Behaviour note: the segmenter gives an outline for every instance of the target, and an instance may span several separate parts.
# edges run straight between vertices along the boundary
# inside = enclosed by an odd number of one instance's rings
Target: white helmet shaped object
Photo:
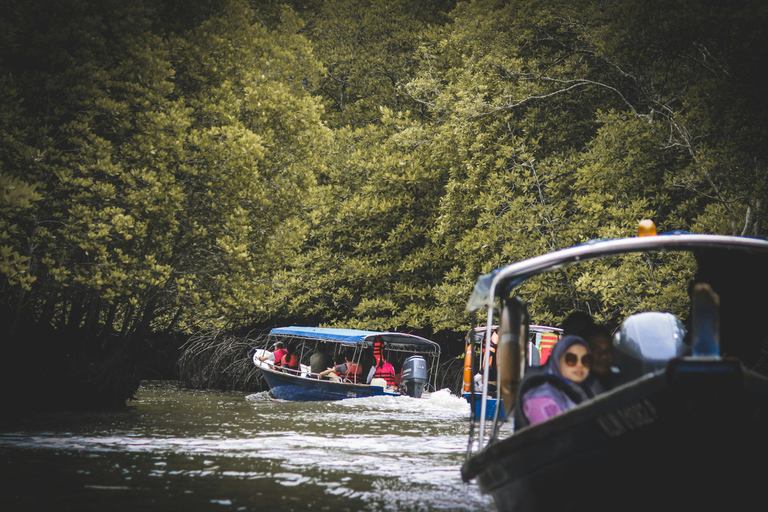
[[[614,364],[621,370],[622,377],[626,379],[633,379],[645,374],[664,368],[671,359],[690,354],[690,347],[685,343],[686,330],[681,321],[671,313],[657,312],[644,312],[628,316],[622,323],[615,336]]]

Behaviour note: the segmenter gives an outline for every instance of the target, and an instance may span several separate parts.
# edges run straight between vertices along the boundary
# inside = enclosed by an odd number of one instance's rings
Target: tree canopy
[[[650,217],[661,229],[765,237],[767,101],[761,81],[767,74],[766,4],[753,0],[724,4],[705,0],[499,1],[360,2],[349,0],[290,2],[219,0],[213,2],[3,1],[0,28],[0,311],[17,345],[31,324],[62,336],[71,352],[84,353],[132,344],[154,333],[187,335],[201,329],[236,329],[287,321],[355,327],[457,332],[472,320],[464,308],[477,276],[501,265],[596,238],[632,236],[640,219]],[[572,309],[583,309],[612,325],[638,309],[664,309],[685,316],[684,284],[696,269],[688,257],[622,258],[569,270],[526,285],[523,290],[536,323],[557,324]]]

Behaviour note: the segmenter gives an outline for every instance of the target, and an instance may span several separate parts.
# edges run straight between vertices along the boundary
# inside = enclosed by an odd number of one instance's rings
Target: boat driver
[[[279,364],[282,360],[287,351],[285,348],[284,343],[280,341],[276,341],[273,346],[273,351],[271,354],[267,354],[259,358],[260,361],[264,361],[268,360],[273,364],[277,363]]]

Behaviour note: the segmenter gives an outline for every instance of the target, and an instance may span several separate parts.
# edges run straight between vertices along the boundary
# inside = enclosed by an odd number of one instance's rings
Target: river
[[[459,470],[465,453],[469,424],[469,407],[464,400],[443,389],[420,401],[409,397],[377,397],[328,402],[302,403],[273,400],[266,392],[254,394],[183,390],[171,382],[144,382],[126,411],[97,413],[60,413],[5,415],[0,422],[0,510],[7,511],[190,511],[457,511],[496,510],[490,497],[480,494],[475,485],[462,483]]]

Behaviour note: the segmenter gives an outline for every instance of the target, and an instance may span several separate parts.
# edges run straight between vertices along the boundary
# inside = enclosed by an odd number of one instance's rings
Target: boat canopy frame
[[[295,326],[273,328],[264,337],[265,344],[263,348],[268,349],[277,341],[281,341],[287,344],[299,344],[301,348],[299,355],[300,360],[304,360],[305,350],[308,344],[320,342],[335,344],[336,348],[331,356],[336,356],[345,349],[353,350],[352,361],[361,365],[362,355],[366,349],[372,349],[376,338],[381,337],[384,342],[386,352],[410,353],[414,355],[427,356],[431,387],[436,388],[437,378],[437,372],[441,350],[439,344],[428,339],[408,333],[385,331],[373,331],[353,329]],[[301,370],[297,371],[285,368],[282,371],[298,375],[309,373]]]
[[[407,333],[334,328],[289,326],[271,329],[270,336],[306,339],[312,341],[321,341],[335,343],[354,348],[372,348],[376,337],[381,337],[390,350],[402,352],[413,352],[436,355],[440,355],[440,347],[437,343],[422,337]]]
[[[583,244],[520,261],[495,270],[479,277],[467,306],[467,311],[475,311],[484,307],[494,307],[496,297],[502,296],[497,291],[501,286],[504,290],[503,294],[508,295],[511,290],[534,276],[582,262],[617,255],[633,253],[679,251],[691,252],[697,249],[734,249],[759,252],[768,252],[768,240],[760,238],[697,234],[675,231],[653,236],[590,241]]]

